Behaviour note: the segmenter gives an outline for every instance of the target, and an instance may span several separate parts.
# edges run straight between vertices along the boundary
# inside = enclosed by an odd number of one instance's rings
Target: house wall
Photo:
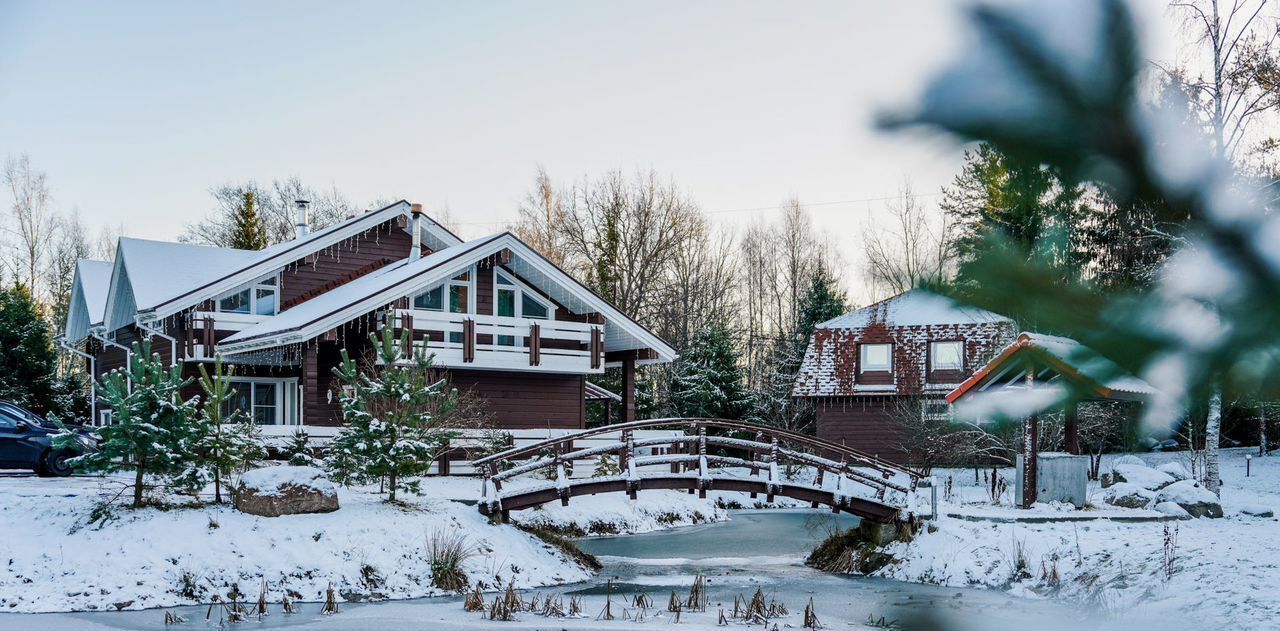
[[[814,401],[818,437],[837,443],[892,461],[899,462],[906,456],[901,448],[898,429],[891,419],[896,397],[890,396],[826,397]]]
[[[406,258],[411,252],[412,236],[402,228],[398,220],[392,220],[379,225],[357,236],[286,266],[281,277],[281,309],[286,309],[375,270],[389,263]]]
[[[576,429],[585,427],[585,376],[526,372],[479,371],[454,369],[448,373],[453,385],[461,391],[470,391],[484,400],[498,427],[509,429],[539,429],[543,428]]]

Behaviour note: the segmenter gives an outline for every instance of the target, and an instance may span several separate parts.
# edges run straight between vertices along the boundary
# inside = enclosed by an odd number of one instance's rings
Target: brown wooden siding
[[[411,235],[401,228],[396,221],[388,221],[358,236],[321,251],[286,267],[282,275],[281,298],[282,308],[287,308],[375,270],[388,263],[407,258],[410,253],[412,242]]]
[[[493,415],[497,425],[505,429],[580,428],[585,426],[585,409],[584,398],[585,380],[584,376],[525,372],[455,370],[449,372],[450,381],[461,391],[469,390],[486,401],[488,411]]]
[[[869,397],[856,397],[825,398],[816,401],[817,434],[819,438],[831,441],[893,461],[900,461],[903,457],[898,431],[892,422],[889,410],[893,397]]]

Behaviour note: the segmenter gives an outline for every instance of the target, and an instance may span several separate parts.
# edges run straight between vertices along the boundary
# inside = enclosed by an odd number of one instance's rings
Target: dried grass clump
[[[465,534],[457,530],[449,529],[437,529],[430,534],[427,543],[427,552],[431,566],[431,578],[433,586],[446,591],[461,592],[467,588],[469,581],[461,566],[464,561],[478,554],[477,548],[471,544]]]

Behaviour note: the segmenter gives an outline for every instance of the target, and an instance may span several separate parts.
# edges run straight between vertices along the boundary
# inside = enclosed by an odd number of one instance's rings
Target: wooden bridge
[[[509,513],[557,500],[567,506],[572,497],[608,493],[626,493],[634,500],[640,490],[675,489],[706,496],[707,491],[734,491],[766,496],[768,502],[780,496],[829,507],[835,512],[845,511],[876,523],[889,523],[911,511],[920,473],[841,445],[783,429],[730,420],[705,418],[668,418],[628,422],[579,431],[510,449],[473,461],[472,465],[485,474],[479,511],[508,520]],[[620,475],[572,479],[569,470],[575,460],[593,459],[615,454]],[[574,441],[620,431],[620,441],[575,450]],[[664,436],[635,437],[637,430],[684,430]],[[813,474],[783,477],[779,471],[787,465]]]

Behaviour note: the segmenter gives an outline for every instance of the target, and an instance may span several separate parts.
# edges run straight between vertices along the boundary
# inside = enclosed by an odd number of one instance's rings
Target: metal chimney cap
[[[310,200],[295,200],[294,203],[296,207],[300,208],[304,208],[310,205]]]
[[[423,205],[419,203],[411,204],[411,213],[415,215],[420,215],[424,214]]]

